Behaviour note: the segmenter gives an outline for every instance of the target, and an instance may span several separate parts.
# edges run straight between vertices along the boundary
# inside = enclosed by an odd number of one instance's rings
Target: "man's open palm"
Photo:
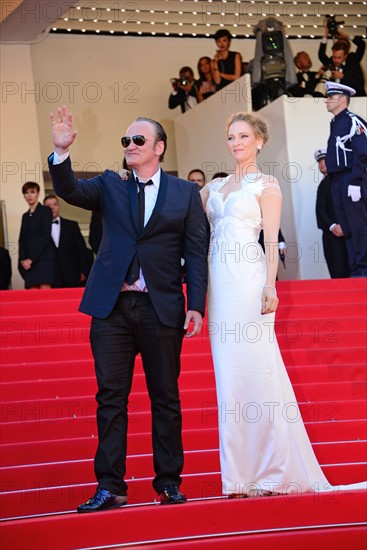
[[[57,113],[56,120],[53,113],[50,113],[50,117],[52,128],[52,135],[55,147],[56,152],[60,154],[66,153],[70,145],[74,142],[77,132],[72,127],[72,113],[68,111],[67,107],[65,105],[58,108]]]

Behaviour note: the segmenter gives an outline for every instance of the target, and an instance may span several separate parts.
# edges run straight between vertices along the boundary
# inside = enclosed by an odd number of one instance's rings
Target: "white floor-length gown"
[[[211,229],[211,237],[209,253],[209,329],[216,381],[220,444],[220,456],[223,494],[253,494],[254,489],[276,493],[296,493],[314,491],[336,490],[327,481],[315,456],[301,417],[294,393],[280,353],[274,330],[274,314],[261,315],[261,296],[266,277],[265,255],[257,241],[262,223],[259,199],[262,193],[280,194],[279,186],[274,179],[259,173],[246,175],[242,181],[242,188],[225,196],[221,189],[229,179],[218,179],[208,184],[209,193],[206,210]],[[366,484],[355,484],[338,488],[366,488]]]

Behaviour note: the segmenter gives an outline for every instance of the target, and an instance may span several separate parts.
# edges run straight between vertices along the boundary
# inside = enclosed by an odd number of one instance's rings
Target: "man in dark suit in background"
[[[316,97],[323,97],[324,93],[314,91],[322,76],[321,72],[311,71],[312,63],[311,59],[308,53],[303,51],[297,53],[294,59],[294,62],[298,70],[297,75],[297,84],[288,89],[292,96],[297,97],[311,96]]]
[[[332,73],[332,81],[351,87],[356,91],[356,96],[366,96],[365,87],[364,74],[360,63],[364,55],[366,44],[362,37],[356,36],[352,39],[357,48],[355,52],[350,52],[351,43],[348,35],[339,29],[336,36],[337,40],[332,44],[332,57],[327,57],[326,50],[327,40],[329,31],[327,26],[325,26],[324,35],[319,47],[318,56],[325,69],[331,69]]]
[[[49,159],[49,166],[56,193],[72,204],[88,209],[101,211],[103,221],[103,236],[80,306],[81,311],[93,316],[90,336],[98,384],[97,403],[97,418],[99,442],[94,464],[98,487],[94,496],[78,508],[78,512],[91,512],[119,507],[127,502],[127,486],[125,481],[127,432],[127,406],[136,354],[141,354],[152,410],[152,438],[155,475],[153,486],[163,504],[185,503],[186,498],[180,490],[183,461],[181,408],[178,386],[182,340],[192,321],[193,329],[185,335],[190,337],[200,333],[205,306],[207,283],[207,257],[208,239],[205,217],[197,185],[164,173],[160,168],[167,145],[167,136],[162,126],[156,121],[140,117],[131,124],[121,142],[124,148],[127,165],[132,172],[128,180],[122,181],[118,173],[107,170],[100,176],[87,180],[78,180],[74,177],[69,156],[69,148],[77,134],[72,128],[72,116],[65,106],[58,109],[57,120],[51,115],[52,130],[55,150]],[[187,310],[186,315],[181,276],[181,256],[185,259],[187,282]]]
[[[4,247],[0,247],[0,290],[8,290],[11,282],[12,271],[11,260],[8,250]]]
[[[53,218],[51,235],[56,249],[56,268],[55,281],[52,288],[62,288],[82,286],[85,282],[91,267],[86,245],[77,222],[60,217],[60,205],[58,199],[55,195],[47,195],[42,203],[52,209]]]
[[[331,187],[332,183],[331,179],[328,175],[325,161],[326,153],[326,148],[315,150],[314,157],[318,163],[319,169],[324,177],[320,183],[317,190],[316,209],[317,227],[322,230],[322,237],[323,249],[325,258],[331,278],[345,278],[350,276],[348,257],[343,231],[337,219],[333,203]]]

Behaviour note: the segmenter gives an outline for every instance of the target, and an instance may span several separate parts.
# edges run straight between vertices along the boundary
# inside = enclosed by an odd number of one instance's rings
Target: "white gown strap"
[[[216,192],[220,190],[227,182],[230,177],[230,175],[226,176],[228,177],[222,178],[216,178],[207,184],[207,185],[209,188],[209,192],[213,192],[212,191]]]
[[[278,182],[276,178],[272,176],[264,176],[262,182],[262,198],[264,198],[270,195],[274,195],[280,197],[282,197],[282,193]]]

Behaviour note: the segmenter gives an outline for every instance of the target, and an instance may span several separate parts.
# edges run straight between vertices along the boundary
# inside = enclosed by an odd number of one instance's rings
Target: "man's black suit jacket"
[[[12,272],[11,259],[8,250],[3,247],[0,247],[0,290],[8,290],[11,280]]]
[[[315,89],[320,80],[320,78],[316,76],[318,73],[314,71],[303,71],[305,72],[298,71],[296,77],[297,75],[297,84],[289,88],[289,92],[295,97],[302,97],[306,95],[311,95],[315,93]],[[307,74],[307,80],[305,74]]]
[[[86,245],[77,222],[60,217],[60,239],[58,248],[56,248],[57,263],[57,267],[55,279],[55,287],[75,287],[80,286],[81,273],[87,276],[89,271]]]
[[[185,113],[187,109],[186,107],[186,103],[188,99],[188,96],[191,96],[198,100],[198,87],[196,80],[190,91],[187,93],[181,88],[177,88],[176,93],[170,93],[168,105],[171,110],[179,106],[180,106],[182,113]]]
[[[156,204],[150,219],[140,235],[138,229],[137,187],[133,177],[123,182],[118,174],[108,170],[96,178],[77,180],[74,176],[69,158],[59,165],[53,165],[53,154],[49,159],[49,167],[56,193],[69,203],[90,210],[99,210],[103,218],[103,236],[96,259],[88,279],[80,307],[81,312],[100,318],[107,318],[116,303],[133,256],[137,253],[153,306],[161,322],[167,326],[183,328],[185,316],[185,305],[181,279],[181,257],[185,258],[187,282],[187,309],[196,310],[204,314],[207,285],[207,259],[208,237],[205,217],[197,185],[161,172],[160,186]]]
[[[328,234],[330,233],[330,226],[335,223],[338,223],[333,203],[331,188],[332,183],[330,177],[326,175],[321,181],[317,189],[316,210],[317,227]]]
[[[364,54],[366,45],[362,37],[355,36],[353,42],[357,47],[356,52],[352,52],[348,54],[346,61],[343,67],[343,77],[341,81],[341,84],[349,86],[356,90],[356,96],[366,96],[364,85],[364,76],[362,68],[360,64]],[[320,62],[326,67],[333,64],[332,57],[328,57],[326,54],[326,43],[320,43],[318,55]]]

